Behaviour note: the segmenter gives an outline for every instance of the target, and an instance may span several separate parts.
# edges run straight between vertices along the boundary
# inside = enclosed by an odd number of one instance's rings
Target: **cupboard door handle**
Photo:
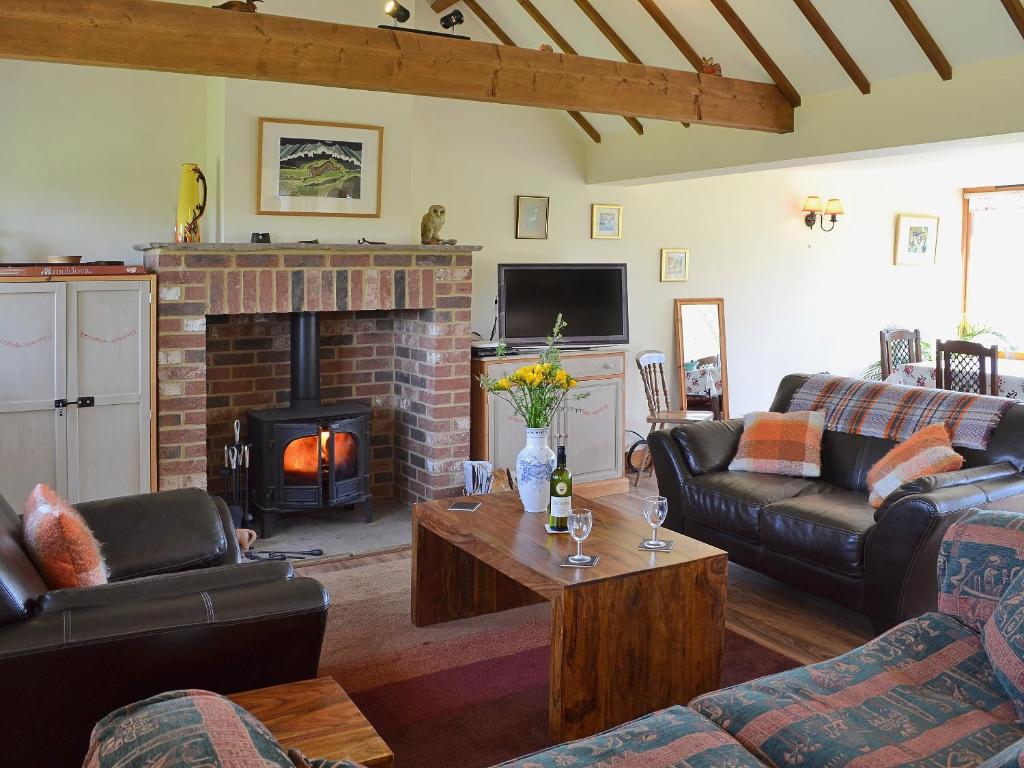
[[[94,407],[95,405],[95,397],[91,396],[83,396],[77,400],[68,402],[66,399],[58,399],[54,401],[54,408],[61,411],[70,406],[77,406],[81,408]]]

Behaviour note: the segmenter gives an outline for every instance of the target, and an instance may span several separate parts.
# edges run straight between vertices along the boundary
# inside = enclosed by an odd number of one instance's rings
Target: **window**
[[[1022,306],[1024,283],[1024,186],[964,190],[965,218],[963,312],[969,323],[991,328],[1007,336],[1020,357],[1024,343],[1024,310]],[[994,341],[977,339],[989,344]],[[1000,343],[1003,352],[1006,344]]]

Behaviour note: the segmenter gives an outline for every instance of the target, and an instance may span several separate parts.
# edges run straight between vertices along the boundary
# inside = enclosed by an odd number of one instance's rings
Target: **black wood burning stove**
[[[320,403],[319,315],[313,312],[298,312],[291,315],[291,391],[289,408],[248,412],[248,440],[253,445],[254,461],[251,488],[251,501],[260,514],[263,538],[271,537],[275,515],[334,507],[356,505],[368,523],[373,519],[369,479],[369,406],[359,403],[324,405]]]

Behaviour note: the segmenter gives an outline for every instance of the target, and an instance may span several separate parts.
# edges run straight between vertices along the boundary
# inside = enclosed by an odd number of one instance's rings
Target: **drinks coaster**
[[[588,561],[584,563],[578,563],[570,562],[569,558],[574,555],[567,555],[561,563],[561,567],[572,567],[576,568],[596,566],[601,556],[596,555],[588,557]]]
[[[551,528],[549,524],[545,524],[545,529],[548,534],[558,535],[559,534],[568,534],[568,529],[564,530],[555,530]]]
[[[670,552],[674,548],[675,540],[669,540],[661,539],[661,541],[665,542],[665,546],[659,547],[654,547],[650,546],[650,539],[643,539],[637,549],[650,552]]]

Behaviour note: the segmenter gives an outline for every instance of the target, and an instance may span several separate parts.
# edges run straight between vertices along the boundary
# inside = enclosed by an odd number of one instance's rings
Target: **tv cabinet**
[[[568,466],[573,473],[575,491],[588,493],[590,497],[628,491],[628,483],[624,477],[624,412],[625,352],[617,347],[603,350],[576,351],[562,350],[562,366],[579,382],[578,391],[588,393],[586,399],[568,401],[555,413],[550,430],[550,446],[566,445]],[[509,375],[522,366],[535,364],[539,359],[536,354],[516,354],[503,357],[483,357],[472,360],[473,389],[471,403],[471,459],[490,461],[496,469],[507,468],[514,469],[517,455],[524,445],[523,421],[504,400],[483,390],[477,383],[481,373],[496,378]]]

